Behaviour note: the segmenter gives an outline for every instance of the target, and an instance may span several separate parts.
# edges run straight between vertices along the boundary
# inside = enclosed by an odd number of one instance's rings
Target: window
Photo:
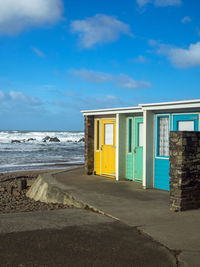
[[[132,119],[128,119],[128,153],[132,153],[132,127],[133,123],[132,125]]]
[[[158,152],[159,156],[163,156],[165,157],[169,156],[169,117],[159,117],[158,120],[158,140],[159,138],[158,145]]]
[[[194,131],[194,121],[178,121],[178,130],[181,131]]]
[[[113,124],[105,124],[104,127],[105,137],[104,141],[105,145],[113,145]]]
[[[96,125],[96,150],[99,150],[99,137],[100,139],[99,130],[99,120],[97,120]]]
[[[138,145],[139,147],[143,147],[143,123],[138,123]]]

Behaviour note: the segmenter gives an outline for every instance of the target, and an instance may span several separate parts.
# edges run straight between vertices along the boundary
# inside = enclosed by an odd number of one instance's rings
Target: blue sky
[[[199,98],[200,70],[200,1],[194,0],[108,0],[31,0],[0,0],[0,103],[1,107],[0,118],[0,130],[83,130],[83,118],[80,110],[129,106],[133,106],[143,103],[194,99]]]

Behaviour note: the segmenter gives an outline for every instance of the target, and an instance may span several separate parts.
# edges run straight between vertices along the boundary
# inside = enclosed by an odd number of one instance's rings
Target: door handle
[[[134,153],[136,153],[136,146],[134,149]]]

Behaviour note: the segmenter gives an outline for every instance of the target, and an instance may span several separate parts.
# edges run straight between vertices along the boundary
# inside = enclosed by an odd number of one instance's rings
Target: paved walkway
[[[56,173],[48,180],[52,186],[58,188],[62,193],[73,197],[73,199],[121,221],[131,226],[135,226],[140,231],[147,234],[165,246],[172,250],[181,251],[178,258],[180,262],[184,262],[184,266],[196,267],[200,265],[200,210],[196,210],[176,213],[169,211],[169,193],[164,191],[152,190],[143,190],[140,184],[127,181],[120,181],[118,182],[113,179],[99,176],[88,176],[84,174],[83,168],[77,168],[72,170]]]
[[[145,267],[176,267],[176,256],[170,251],[156,242],[154,242],[146,236],[139,233],[135,227],[131,227],[121,222],[103,215],[83,209],[72,209],[68,208],[59,210],[4,214],[0,214],[0,266],[12,267],[15,266],[49,266],[91,267],[89,266],[102,267],[126,267],[130,266]]]

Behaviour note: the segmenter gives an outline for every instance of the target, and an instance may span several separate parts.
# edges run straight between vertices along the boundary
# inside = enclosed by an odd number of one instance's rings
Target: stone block
[[[170,172],[170,210],[175,211],[182,211],[184,210],[200,208],[200,146],[200,132],[171,132],[170,135]]]

